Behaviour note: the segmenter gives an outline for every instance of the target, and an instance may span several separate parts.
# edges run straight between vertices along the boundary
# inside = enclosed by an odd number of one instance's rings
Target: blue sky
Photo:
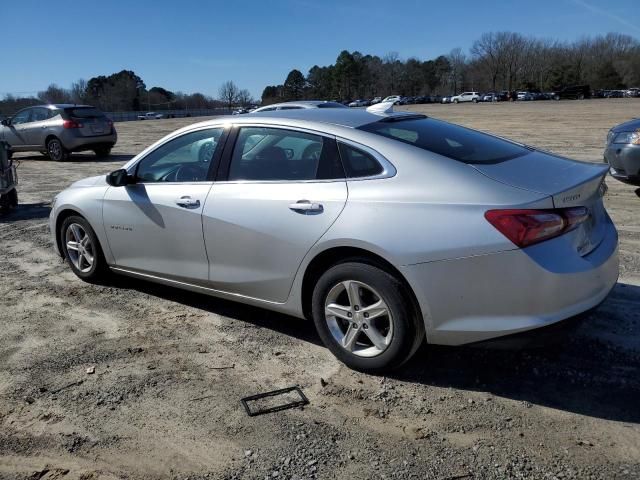
[[[381,55],[394,50],[402,57],[433,58],[459,46],[466,51],[483,32],[508,30],[534,36],[573,40],[585,35],[619,32],[640,38],[640,11],[637,0],[470,1],[462,0],[454,2],[407,0],[384,1],[366,0],[247,0],[243,1],[149,0],[55,1],[55,9],[48,0],[8,0],[0,3],[0,22],[3,41],[0,74],[0,96],[9,93],[34,93],[52,82],[67,88],[73,80],[130,69],[140,75],[148,86],[162,86],[171,90],[216,95],[220,84],[229,79],[259,97],[265,85],[282,83],[289,70],[296,67],[305,74],[311,66],[331,64],[342,49]]]

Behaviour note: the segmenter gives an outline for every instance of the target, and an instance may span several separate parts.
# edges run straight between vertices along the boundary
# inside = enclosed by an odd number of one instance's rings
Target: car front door
[[[243,126],[233,132],[224,153],[218,180],[214,183],[203,213],[203,224],[206,247],[209,255],[211,287],[217,290],[280,303],[287,299],[297,270],[307,252],[319,240],[341,213],[347,199],[347,189],[335,139],[300,130],[269,127]]]
[[[27,137],[31,116],[32,108],[28,108],[20,111],[12,117],[8,126],[4,127],[4,140],[10,145],[12,150],[17,151],[26,150],[29,146],[29,141]]]
[[[223,128],[209,128],[184,133],[167,141],[146,155],[129,170],[135,183],[124,187],[110,187],[105,194],[103,205],[103,221],[110,249],[115,259],[115,267],[129,271],[196,283],[206,283],[208,279],[208,258],[203,239],[202,214],[212,183],[212,177],[225,136]]]

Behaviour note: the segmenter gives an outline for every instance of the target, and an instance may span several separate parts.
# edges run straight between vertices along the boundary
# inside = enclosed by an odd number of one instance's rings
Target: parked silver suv
[[[117,135],[112,121],[105,116],[103,112],[94,107],[85,105],[59,104],[29,107],[19,111],[13,116],[0,122],[0,140],[6,141],[10,147],[10,154],[15,152],[38,151],[49,156],[52,160],[61,161],[66,160],[71,152],[86,151],[94,151],[97,156],[108,156],[117,139]]]

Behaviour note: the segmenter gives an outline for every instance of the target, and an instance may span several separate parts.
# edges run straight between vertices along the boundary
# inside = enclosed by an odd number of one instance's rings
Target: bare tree
[[[458,93],[458,86],[462,87],[464,76],[464,72],[466,64],[466,56],[461,48],[453,48],[447,57],[450,65],[450,81],[454,93]]]
[[[85,103],[87,94],[87,81],[83,79],[79,79],[78,81],[72,83],[70,91],[71,95],[72,101],[77,104]]]
[[[232,80],[228,80],[221,85],[219,89],[219,100],[226,104],[230,111],[238,99],[239,89]]]
[[[242,89],[238,91],[237,98],[237,102],[243,107],[251,104],[255,102],[249,90],[245,89]]]

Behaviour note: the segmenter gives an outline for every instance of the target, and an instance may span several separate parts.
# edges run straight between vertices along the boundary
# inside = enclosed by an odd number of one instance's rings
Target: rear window
[[[317,108],[349,108],[344,105],[336,102],[326,102],[322,103],[318,103]]]
[[[523,146],[476,131],[430,118],[426,118],[399,120],[395,117],[394,121],[380,121],[359,127],[359,129],[387,137],[405,143],[469,164],[485,164],[498,163],[525,155],[530,151]]]
[[[77,118],[100,118],[105,116],[103,112],[95,108],[70,108],[65,111],[71,116]]]

